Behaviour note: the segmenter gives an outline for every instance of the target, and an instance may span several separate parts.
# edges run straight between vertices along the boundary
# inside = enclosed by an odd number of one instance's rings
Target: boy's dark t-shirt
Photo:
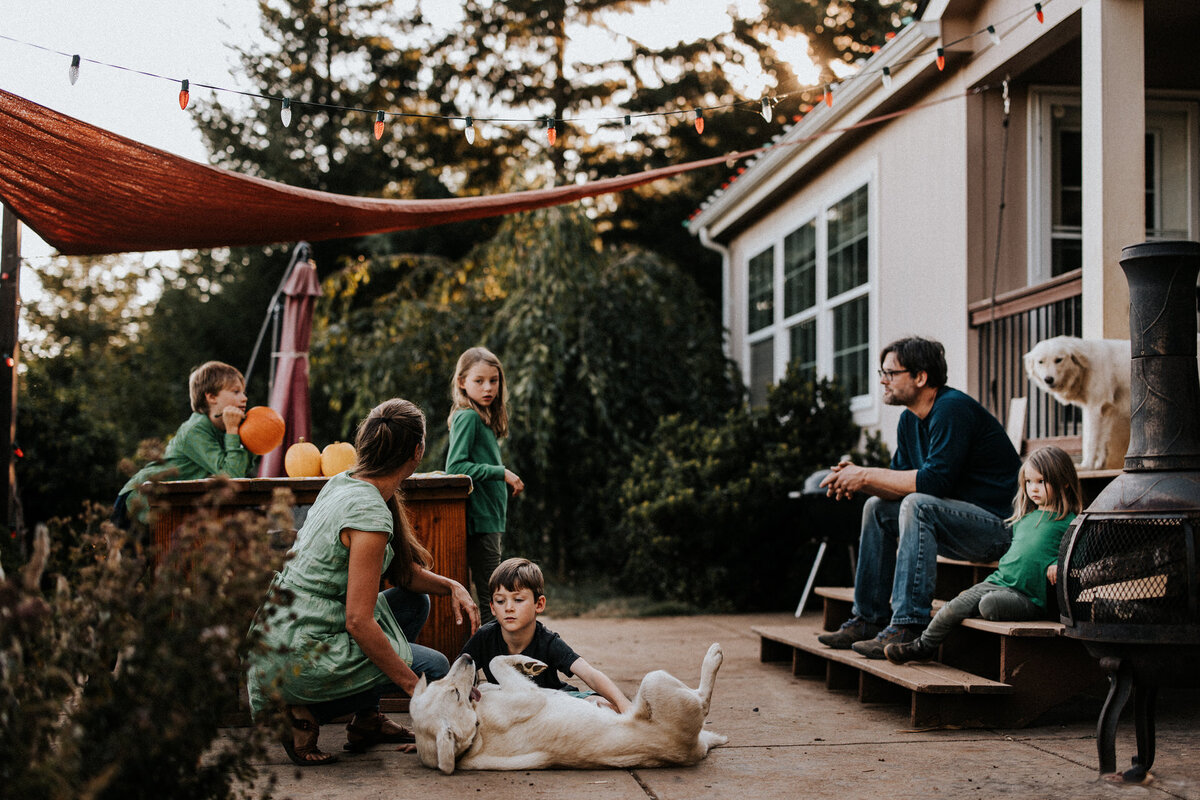
[[[547,628],[541,622],[537,622],[532,642],[520,653],[548,664],[549,668],[532,679],[540,687],[556,690],[576,691],[575,687],[565,683],[559,678],[559,672],[573,677],[570,667],[579,657],[560,636]],[[490,661],[497,656],[510,654],[498,622],[492,621],[480,627],[464,646],[462,652],[469,654],[478,668],[482,668],[488,681],[492,683],[497,682],[490,669]]]

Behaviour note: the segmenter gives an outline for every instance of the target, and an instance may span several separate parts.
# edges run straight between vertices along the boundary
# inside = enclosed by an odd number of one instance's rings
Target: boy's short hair
[[[217,361],[209,361],[194,369],[189,376],[189,388],[192,411],[199,413],[208,413],[207,394],[217,394],[223,389],[238,385],[244,385],[245,381],[241,372],[233,366]]]
[[[535,599],[544,595],[544,579],[542,571],[536,564],[525,558],[516,557],[505,560],[494,570],[489,579],[489,592],[493,595],[500,587],[514,592],[521,589],[529,589],[533,594]]]

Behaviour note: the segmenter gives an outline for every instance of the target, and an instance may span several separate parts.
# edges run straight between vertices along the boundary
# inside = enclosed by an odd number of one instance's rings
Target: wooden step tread
[[[994,569],[998,566],[998,562],[994,561],[986,562],[982,562],[966,560],[954,559],[945,556],[939,555],[936,558],[938,564],[964,566]]]
[[[1062,623],[1049,620],[1019,621],[990,621],[979,618],[970,618],[962,622],[963,626],[1004,636],[1027,637],[1054,637],[1062,635],[1065,629]],[[812,591],[815,595],[842,603],[853,604],[854,595],[853,587],[814,587]],[[935,599],[932,604],[935,613],[945,602]]]
[[[930,694],[1010,694],[1014,691],[1011,685],[983,678],[964,671],[935,662],[897,665],[885,660],[869,659],[851,650],[835,650],[818,643],[816,636],[823,632],[819,623],[803,619],[794,624],[778,626],[759,626],[751,628],[753,632],[763,638],[789,646],[838,663],[850,666],[915,692]]]

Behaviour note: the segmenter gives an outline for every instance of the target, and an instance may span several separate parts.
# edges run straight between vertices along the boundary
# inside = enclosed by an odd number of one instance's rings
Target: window
[[[864,184],[826,204],[808,219],[770,246],[750,258],[747,265],[748,297],[746,372],[752,406],[765,403],[768,385],[779,379],[788,363],[812,380],[823,375],[837,378],[851,394],[855,410],[869,406],[872,383],[870,297],[871,266],[869,185]],[[775,263],[777,246],[783,256]]]
[[[761,407],[766,405],[768,388],[774,381],[774,339],[768,338],[751,345],[750,354],[750,371],[749,400],[752,407]]]
[[[817,367],[817,352],[816,321],[814,317],[792,326],[789,330],[790,356],[800,375],[809,380],[815,380],[818,374]]]
[[[1083,225],[1082,156],[1083,138],[1081,105],[1078,93],[1062,91],[1035,92],[1036,101],[1031,104],[1032,128],[1030,227],[1031,234],[1029,283],[1033,285],[1082,266],[1082,229]],[[1147,100],[1145,156],[1146,239],[1194,239],[1196,183],[1197,104],[1175,101]]]
[[[829,209],[827,216],[829,231],[829,261],[828,294],[832,297],[867,282],[867,191],[865,185]]]
[[[774,290],[774,248],[771,247],[750,259],[749,267],[748,318],[750,332],[754,332],[771,324],[773,320],[774,304],[773,300]]]
[[[868,331],[869,326],[867,298],[863,296],[833,308],[834,332],[833,357],[833,373],[841,382],[851,396],[866,394],[869,390],[870,357]]]
[[[816,223],[814,219],[787,236],[784,241],[784,315],[789,316],[813,307],[816,302]]]

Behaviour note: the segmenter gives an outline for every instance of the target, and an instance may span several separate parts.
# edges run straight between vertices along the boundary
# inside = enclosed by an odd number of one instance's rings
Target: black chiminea
[[[1131,343],[1131,439],[1123,470],[1072,524],[1060,547],[1058,597],[1066,635],[1083,640],[1089,651],[1109,673],[1110,690],[1098,721],[1097,742],[1101,775],[1115,774],[1115,735],[1120,712],[1133,693],[1137,749],[1131,768],[1114,778],[1131,782],[1143,782],[1153,762],[1155,702],[1158,686],[1188,686],[1200,683],[1200,575],[1197,563],[1197,534],[1200,530],[1200,383],[1197,372],[1197,276],[1200,271],[1200,242],[1146,242],[1124,248],[1120,262],[1129,283]]]

